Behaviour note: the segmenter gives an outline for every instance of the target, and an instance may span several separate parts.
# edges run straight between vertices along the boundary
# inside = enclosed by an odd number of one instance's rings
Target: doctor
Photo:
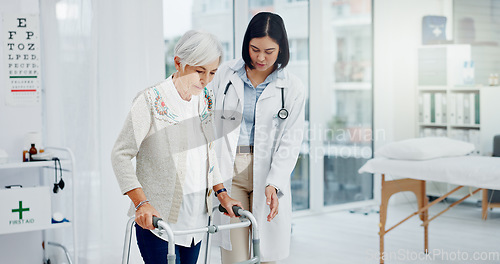
[[[244,208],[248,208],[255,216],[259,224],[261,243],[261,262],[270,263],[286,258],[289,254],[291,227],[291,197],[290,178],[298,157],[303,136],[305,93],[300,80],[285,69],[289,59],[289,48],[287,35],[283,21],[279,15],[267,12],[256,14],[249,23],[243,40],[242,59],[228,62],[220,67],[211,85],[215,95],[215,120],[217,131],[216,149],[222,176],[233,175],[233,178],[225,179],[224,184],[228,189],[214,187],[217,195],[226,194],[242,202]],[[249,228],[245,229],[234,229],[222,234],[221,248],[222,262],[226,264],[242,261],[249,258]],[[229,219],[215,219],[221,222],[229,222]],[[237,222],[238,218],[230,221]]]

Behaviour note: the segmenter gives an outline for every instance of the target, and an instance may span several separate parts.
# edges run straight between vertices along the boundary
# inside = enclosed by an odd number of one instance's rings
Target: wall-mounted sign
[[[2,37],[5,68],[6,70],[5,78],[7,91],[6,104],[10,106],[31,106],[38,105],[41,100],[41,74],[40,70],[41,66],[40,55],[39,16],[34,14],[23,15],[7,14],[3,14],[3,20]]]

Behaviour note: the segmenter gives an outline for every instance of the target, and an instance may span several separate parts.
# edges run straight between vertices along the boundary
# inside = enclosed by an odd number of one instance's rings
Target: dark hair
[[[254,38],[269,37],[275,41],[279,46],[279,53],[276,61],[274,65],[274,69],[280,69],[286,67],[289,61],[289,46],[287,34],[283,20],[279,15],[268,12],[260,12],[253,17],[249,23],[243,39],[242,57],[246,64],[250,69],[254,69],[249,53],[249,42]]]

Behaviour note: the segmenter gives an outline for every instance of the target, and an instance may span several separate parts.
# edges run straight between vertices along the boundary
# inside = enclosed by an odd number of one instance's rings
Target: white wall
[[[10,159],[19,162],[21,161],[24,139],[25,134],[32,131],[42,131],[42,109],[41,104],[27,107],[15,107],[6,105],[5,101],[8,91],[5,86],[6,82],[7,71],[4,63],[5,59],[4,54],[4,35],[0,39],[0,128],[0,148],[6,151]],[[0,235],[0,262],[5,263],[18,263],[19,256],[23,256],[24,263],[39,263],[43,256],[41,244],[42,234],[38,231],[4,235]],[[3,27],[2,19],[4,14],[39,14],[38,0],[22,0],[20,1],[0,1],[0,28]],[[5,182],[0,181],[0,188],[9,184],[15,184],[21,173],[14,170],[3,170],[0,173]],[[28,184],[30,180],[23,178],[20,183],[24,185]],[[30,170],[29,173],[37,173],[37,170]],[[26,248],[30,249],[30,254],[26,254]]]
[[[374,7],[374,99],[374,131],[381,131],[385,133],[376,133],[374,143],[375,151],[385,144],[395,141],[416,137],[416,127],[417,123],[416,114],[417,56],[417,48],[421,45],[422,17],[426,15],[450,15],[450,8],[451,2],[447,0],[375,0]],[[393,196],[391,203],[402,203],[414,200],[416,196],[405,193],[400,193]],[[379,200],[380,180],[378,174],[375,178],[375,197]]]
[[[4,38],[3,34],[0,40],[0,88],[0,148],[6,151],[10,158],[16,161],[21,161],[22,153],[24,146],[24,135],[33,131],[41,132],[42,126],[42,108],[41,104],[30,106],[6,106],[5,99],[9,91],[5,87],[7,75],[7,70],[5,66],[4,47]],[[22,0],[20,1],[0,1],[0,28],[3,28],[2,18],[4,14],[39,14],[38,0]]]
[[[0,12],[39,12],[41,21],[42,69],[43,87],[45,95],[42,105],[35,109],[11,109],[3,105],[3,90],[0,105],[0,146],[20,159],[24,134],[33,130],[43,130],[46,145],[70,147],[75,152],[77,172],[75,178],[77,199],[76,204],[77,218],[73,221],[77,227],[79,263],[107,263],[110,258],[116,264],[121,258],[129,199],[120,193],[110,163],[111,149],[122,126],[132,101],[138,92],[164,79],[164,50],[161,0],[144,1],[124,0],[97,1],[87,0],[79,1],[67,0],[24,0],[20,1],[0,1]],[[0,263],[41,263],[41,234],[36,235],[30,233],[0,236],[1,254]],[[59,236],[65,241],[71,241],[71,233],[66,230]],[[16,253],[16,259],[7,257],[2,250]],[[1,67],[0,82],[5,78]],[[23,246],[3,247],[10,244]]]
[[[389,142],[410,138],[416,136],[416,95],[417,71],[417,49],[421,44],[421,26],[422,17],[426,15],[448,15],[450,2],[446,0],[376,0],[374,6],[374,123],[375,131],[382,129],[386,131],[386,138],[375,138],[375,149]]]
[[[100,171],[102,202],[100,224],[102,231],[102,242],[99,246],[105,249],[101,258],[105,259],[111,256],[116,260],[121,259],[123,244],[125,225],[128,218],[125,214],[128,210],[130,202],[129,197],[121,195],[111,166],[110,159],[111,150],[120,131],[133,99],[138,92],[159,82],[165,78],[165,72],[163,28],[163,9],[161,0],[147,1],[118,1],[99,1],[96,8],[98,17],[100,21],[98,28],[99,49],[98,53],[99,82],[98,86],[101,110],[99,123],[101,128],[99,137],[101,169]],[[134,261],[130,263],[138,263]]]

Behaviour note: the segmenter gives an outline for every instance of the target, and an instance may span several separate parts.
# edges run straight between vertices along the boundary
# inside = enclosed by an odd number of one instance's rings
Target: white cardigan
[[[183,187],[185,175],[188,142],[186,123],[176,120],[181,110],[176,108],[176,104],[168,103],[173,99],[165,97],[168,86],[173,86],[172,78],[170,77],[164,81],[139,93],[134,100],[121,132],[118,137],[112,152],[111,159],[114,171],[122,193],[125,194],[129,191],[138,188],[142,188],[146,196],[164,219],[171,223],[176,223],[183,197]],[[208,166],[206,199],[207,211],[210,216],[212,205],[211,187],[222,182],[216,158],[215,150],[212,143],[215,139],[215,131],[212,112],[212,96],[210,91],[205,88],[203,99],[199,102],[199,112],[203,131],[207,140]],[[128,213],[130,217],[135,214],[133,203]],[[135,170],[132,161],[136,157],[136,168]]]

